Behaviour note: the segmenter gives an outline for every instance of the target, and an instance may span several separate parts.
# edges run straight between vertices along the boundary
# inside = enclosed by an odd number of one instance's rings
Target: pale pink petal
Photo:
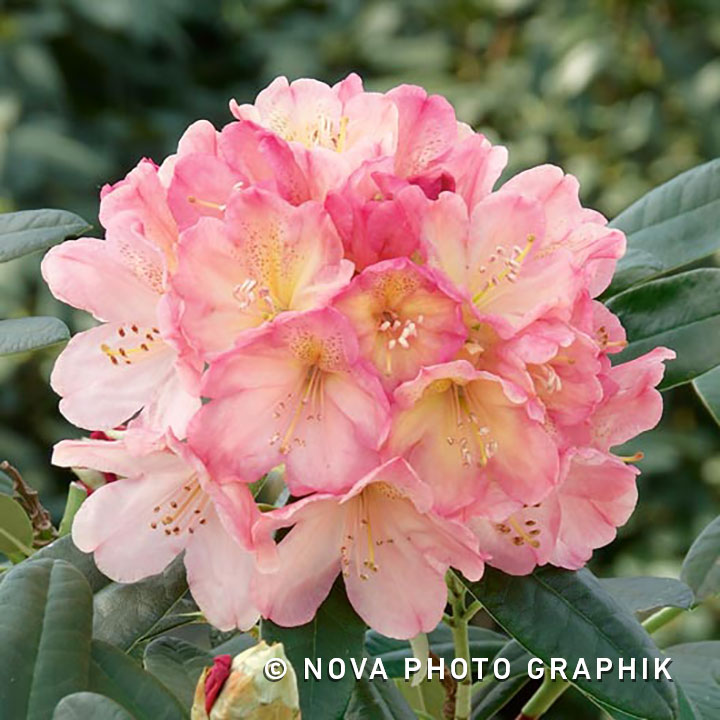
[[[255,569],[255,558],[253,553],[242,548],[225,529],[215,511],[209,511],[206,517],[208,522],[198,528],[187,547],[184,558],[189,588],[195,600],[210,624],[223,631],[235,629],[247,630],[255,624],[259,616],[251,595],[251,584]]]
[[[187,546],[189,535],[185,533],[165,535],[162,526],[157,526],[158,515],[152,511],[180,489],[185,478],[176,467],[165,473],[154,472],[151,477],[139,477],[123,479],[100,487],[83,503],[73,521],[73,541],[82,552],[93,552],[96,564],[105,575],[119,582],[135,582],[145,577],[161,572],[177,554]]]
[[[609,543],[615,538],[617,528],[628,520],[637,502],[636,478],[638,470],[618,459],[592,449],[586,448],[570,454],[564,460],[564,479],[557,494],[561,515],[561,520],[558,542],[551,560],[553,564],[570,569],[579,569],[590,559],[593,550]]]
[[[662,397],[655,387],[662,379],[664,372],[664,361],[675,359],[675,352],[666,348],[659,347],[632,361],[614,366],[609,373],[609,379],[617,388],[592,417],[592,423],[594,440],[598,447],[605,450],[622,443],[655,426],[659,421],[662,414]]]
[[[556,493],[552,493],[542,503],[522,509],[503,521],[492,521],[477,515],[469,521],[468,525],[478,537],[481,549],[489,554],[488,564],[512,575],[523,575],[531,573],[536,566],[542,566],[548,562],[554,550],[560,523],[560,512]]]
[[[71,306],[91,312],[98,320],[150,324],[155,323],[155,307],[159,298],[154,288],[145,282],[143,277],[136,274],[114,247],[105,241],[91,238],[83,238],[75,241],[67,241],[51,249],[43,259],[41,267],[43,276],[54,296]]]
[[[60,410],[73,424],[89,429],[112,429],[124,423],[144,406],[149,405],[162,393],[164,384],[172,379],[175,353],[151,328],[109,323],[78,334],[72,338],[57,360],[51,376],[51,386],[61,397]]]
[[[395,162],[396,173],[401,176],[415,175],[423,171],[430,162],[446,150],[456,138],[457,128],[454,110],[447,100],[437,94],[429,96],[420,86],[402,85],[387,93],[387,97],[391,99],[398,109],[398,141]]]
[[[261,535],[282,527],[294,526],[283,538],[277,548],[277,556],[274,572],[258,572],[254,579],[254,598],[263,616],[282,626],[293,626],[309,622],[329,593],[335,579],[340,572],[340,548],[343,542],[344,515],[346,511],[338,506],[337,502],[324,496],[316,496],[278,510],[263,514],[255,532]]]

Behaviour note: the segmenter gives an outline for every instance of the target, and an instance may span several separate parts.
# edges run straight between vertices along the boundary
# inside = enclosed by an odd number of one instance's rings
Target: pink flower
[[[522,509],[499,522],[480,517],[471,518],[469,525],[478,536],[481,547],[490,553],[490,564],[510,574],[521,575],[532,572],[535,566],[549,563],[569,569],[579,569],[589,560],[594,549],[607,545],[616,536],[616,528],[621,526],[629,519],[637,500],[636,477],[640,471],[615,457],[590,448],[581,448],[567,452],[563,459],[560,484],[541,502]]]
[[[254,578],[254,595],[263,615],[284,627],[310,622],[318,607],[328,594],[337,576],[342,573],[350,602],[361,617],[372,627],[389,637],[408,638],[433,629],[441,619],[448,596],[443,576],[450,565],[460,569],[468,579],[479,579],[483,571],[483,556],[477,549],[477,542],[466,528],[458,523],[438,517],[431,512],[432,494],[404,460],[395,457],[360,480],[344,495],[316,494],[280,509],[263,514],[253,532],[259,545],[260,571]],[[271,537],[274,530],[292,527],[276,547]]]
[[[417,378],[398,387],[394,394],[395,412],[386,451],[390,456],[401,455],[406,458],[423,481],[433,488],[435,499],[434,509],[441,514],[454,513],[472,504],[480,505],[488,517],[501,518],[523,506],[541,501],[558,481],[558,452],[552,439],[544,430],[541,417],[533,417],[533,409],[527,405],[527,396],[519,387],[491,373],[477,370],[465,359],[423,368]]]
[[[177,232],[166,205],[164,191],[159,181],[156,168],[150,161],[143,161],[123,181],[102,190],[100,217],[106,228],[106,240],[87,238],[65,242],[49,251],[42,262],[42,275],[57,298],[75,307],[86,310],[104,324],[74,336],[56,362],[51,379],[52,388],[61,396],[60,411],[74,424],[87,429],[111,429],[127,421],[144,408],[164,426],[168,426],[181,435],[189,418],[200,402],[186,392],[175,369],[176,352],[165,340],[165,309],[163,298],[167,285],[167,275],[175,265]]]
[[[662,395],[655,389],[664,375],[664,361],[675,359],[675,352],[663,347],[659,347],[631,361],[613,366],[601,378],[604,390],[603,400],[590,418],[576,428],[568,429],[569,439],[577,445],[590,445],[604,451],[623,443],[652,428],[659,422],[662,414]]]
[[[220,629],[248,628],[256,622],[258,614],[246,591],[255,566],[250,533],[257,511],[247,486],[232,476],[210,477],[204,467],[185,445],[170,435],[153,437],[130,430],[123,439],[113,442],[101,440],[65,440],[56,445],[52,463],[65,467],[84,467],[116,474],[120,479],[97,490],[84,502],[73,521],[73,541],[80,550],[93,553],[97,566],[105,575],[119,582],[133,582],[160,572],[183,550],[189,586],[196,601],[210,622]]]
[[[322,200],[329,189],[338,185],[365,160],[392,152],[395,148],[397,129],[397,110],[391,101],[380,94],[364,92],[359,76],[352,74],[332,87],[315,80],[302,79],[289,83],[286,77],[278,77],[258,95],[254,105],[231,102],[231,110],[236,118],[270,130],[289,145],[297,162],[311,186],[310,194],[312,198]]]
[[[377,464],[378,451],[387,435],[389,423],[388,403],[379,381],[360,358],[357,340],[348,321],[336,310],[328,308],[300,314],[289,313],[263,328],[246,332],[235,348],[214,361],[204,377],[202,395],[212,400],[196,414],[189,431],[190,444],[214,474],[223,469],[251,482],[281,463],[285,463],[286,481],[293,494],[300,495],[315,490],[340,492],[351,485]]]
[[[440,191],[447,190],[458,193],[471,208],[490,192],[507,162],[507,150],[501,146],[494,147],[481,135],[476,133],[467,125],[457,122],[452,105],[440,95],[428,95],[423,88],[411,85],[401,85],[386,93],[398,109],[398,137],[394,163],[394,174],[422,187],[430,199],[436,199]]]
[[[223,221],[213,218],[203,218],[183,233],[179,249],[179,267],[172,280],[173,289],[183,301],[179,321],[182,333],[203,358],[231,347],[244,330],[258,326],[287,311],[311,309],[326,304],[329,298],[347,283],[352,274],[352,264],[342,259],[342,246],[327,215],[319,204],[310,202],[294,207],[276,195],[257,189],[236,192],[229,202]]]
[[[386,389],[391,390],[404,381],[414,379],[423,366],[432,365],[448,360],[461,348],[467,333],[460,313],[460,303],[441,288],[433,272],[423,269],[404,257],[371,265],[354,279],[350,286],[337,297],[334,303],[349,319],[358,335],[361,354],[372,362],[379,374]]]
[[[550,165],[542,165],[523,172],[512,178],[501,188],[502,192],[517,193],[540,202],[544,210],[547,229],[543,244],[546,253],[550,253],[561,247],[567,248],[572,254],[575,267],[582,270],[591,296],[595,297],[607,288],[614,272],[617,260],[625,254],[626,239],[621,231],[607,228],[605,218],[594,210],[583,208],[579,201],[579,182],[571,175],[565,175],[560,168]]]

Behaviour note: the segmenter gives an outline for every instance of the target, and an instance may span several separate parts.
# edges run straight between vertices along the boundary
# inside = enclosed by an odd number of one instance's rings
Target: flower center
[[[158,518],[150,523],[151,530],[163,529],[164,536],[179,535],[184,532],[192,535],[198,525],[203,525],[207,522],[203,512],[208,505],[209,499],[207,495],[202,489],[196,475],[187,482],[176,488],[158,505],[152,509]]]
[[[155,348],[162,345],[160,338],[160,330],[154,327],[150,328],[142,328],[135,324],[128,326],[121,326],[117,332],[119,339],[114,348],[106,343],[100,344],[100,349],[108,358],[113,365],[125,364],[129,365],[140,356],[150,353]],[[124,344],[129,340],[132,344],[128,345]]]
[[[385,370],[387,375],[392,375],[392,354],[397,349],[408,350],[412,339],[418,337],[418,327],[423,325],[424,317],[421,313],[414,319],[401,320],[396,312],[385,309],[378,318],[378,332],[387,337],[386,347]]]

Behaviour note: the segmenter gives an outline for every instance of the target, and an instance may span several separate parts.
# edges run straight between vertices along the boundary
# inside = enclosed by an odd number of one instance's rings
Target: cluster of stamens
[[[540,546],[540,542],[536,538],[541,534],[541,530],[537,525],[536,521],[532,520],[526,520],[522,524],[512,518],[503,523],[499,523],[495,525],[496,530],[501,534],[509,537],[510,541],[516,546],[521,546],[527,543],[530,547],[537,548]]]
[[[290,420],[283,434],[276,432],[269,438],[269,445],[273,446],[279,443],[279,452],[284,455],[289,454],[294,446],[305,447],[305,440],[295,434],[298,426],[303,420],[310,421],[322,421],[323,413],[324,374],[316,364],[308,369],[297,391],[288,393],[284,400],[280,401],[276,406],[273,412],[274,419],[279,420],[287,411],[291,410]],[[293,407],[293,398],[295,402]]]
[[[128,348],[121,344],[114,348],[105,343],[100,345],[100,349],[109,359],[114,366],[122,363],[129,365],[133,363],[133,356],[144,353],[150,352],[153,344],[159,339],[160,334],[160,330],[156,327],[144,329],[134,324],[127,328],[123,326],[117,329],[118,336],[122,339],[130,337],[141,342]]]
[[[458,446],[463,466],[468,467],[474,463],[483,468],[496,453],[498,449],[498,443],[491,436],[491,429],[480,422],[477,416],[469,407],[467,394],[454,382],[451,391],[451,396],[455,413],[458,432],[463,434],[447,436],[446,440],[449,446]],[[473,448],[479,450],[479,458],[475,459]],[[470,437],[464,433],[466,428],[470,430]]]
[[[388,375],[392,373],[392,364],[391,353],[398,347],[405,350],[409,349],[411,340],[418,337],[418,328],[424,323],[424,317],[422,314],[417,316],[414,320],[410,319],[400,320],[396,313],[387,310],[382,313],[379,322],[378,331],[388,337],[386,346],[388,353],[386,359],[386,372]]]
[[[514,245],[509,254],[504,247],[497,245],[494,253],[487,258],[487,265],[481,265],[477,271],[484,276],[490,273],[482,288],[473,298],[473,302],[477,303],[494,288],[498,286],[501,282],[506,280],[511,283],[515,283],[519,276],[523,263],[530,251],[535,241],[534,235],[529,235],[525,247]]]
[[[202,514],[208,503],[208,498],[199,485],[197,478],[193,478],[174,491],[164,502],[154,507],[153,511],[158,519],[150,522],[151,530],[162,529],[165,536],[177,536],[185,532],[191,535],[195,532],[197,525],[206,525],[207,519]]]

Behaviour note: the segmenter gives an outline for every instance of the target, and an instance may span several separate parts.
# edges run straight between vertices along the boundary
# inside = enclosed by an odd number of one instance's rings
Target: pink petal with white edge
[[[78,240],[67,241],[51,249],[43,259],[41,267],[43,277],[55,297],[72,306],[92,313],[96,319],[103,321],[155,324],[155,310],[159,297],[155,290],[142,276],[135,273],[115,247],[106,241],[90,238],[83,238]]]
[[[61,396],[60,409],[64,416],[77,426],[89,429],[112,429],[124,423],[145,406],[151,405],[162,394],[165,384],[173,379],[175,352],[161,340],[152,327],[108,323],[75,335],[57,359],[51,377],[51,386]]]
[[[228,533],[214,509],[207,513],[207,522],[197,530],[187,548],[184,559],[189,587],[194,599],[209,622],[218,629],[225,631],[234,629],[247,630],[255,624],[260,616],[251,595],[251,584],[255,569],[255,553],[246,550]]]

